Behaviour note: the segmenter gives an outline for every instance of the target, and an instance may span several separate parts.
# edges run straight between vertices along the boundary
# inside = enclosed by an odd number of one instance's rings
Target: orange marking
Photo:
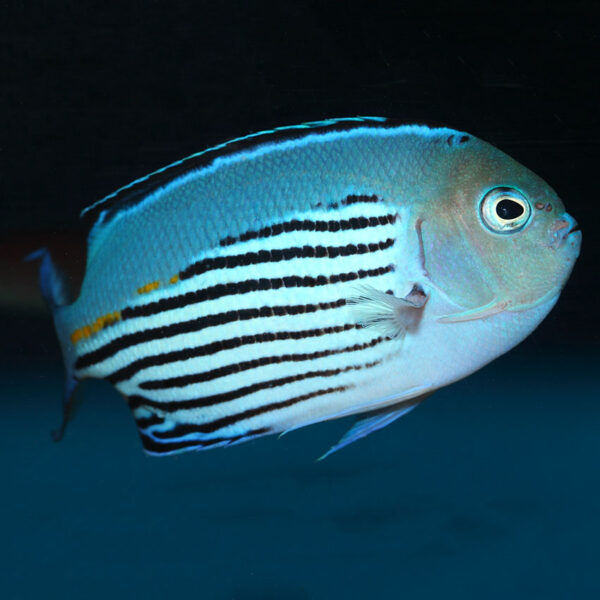
[[[75,330],[70,337],[72,343],[74,344],[97,333],[106,327],[121,319],[121,315],[120,311],[115,311],[97,318],[93,323],[86,325]],[[146,284],[136,290],[138,294],[145,294],[155,290],[160,287],[160,281],[157,280]],[[169,283],[174,284],[179,281],[179,274],[170,277]]]
[[[121,315],[120,311],[114,311],[114,312],[106,314],[96,319],[91,325],[89,324],[75,330],[71,335],[71,341],[74,345],[81,340],[89,337],[110,325],[121,319]]]
[[[159,281],[156,281],[148,283],[147,284],[137,289],[137,293],[139,294],[143,294],[148,293],[156,289],[160,286],[160,282]]]

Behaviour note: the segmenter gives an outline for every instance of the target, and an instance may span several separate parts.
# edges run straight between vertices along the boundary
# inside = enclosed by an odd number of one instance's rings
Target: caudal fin
[[[73,413],[74,405],[74,393],[79,381],[73,374],[74,358],[70,356],[67,348],[64,344],[64,337],[63,333],[64,325],[61,318],[62,314],[61,308],[69,304],[74,300],[67,278],[60,268],[54,263],[47,248],[42,248],[28,255],[24,260],[29,261],[40,260],[39,283],[41,292],[52,313],[53,319],[63,354],[66,374],[65,388],[63,399],[63,413],[61,425],[52,435],[55,441],[59,441],[63,436],[68,422]]]

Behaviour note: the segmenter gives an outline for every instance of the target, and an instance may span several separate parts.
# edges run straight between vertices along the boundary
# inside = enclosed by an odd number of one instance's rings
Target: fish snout
[[[568,240],[572,246],[577,246],[577,251],[581,243],[581,239],[582,235],[577,222],[572,216],[567,213],[565,213],[552,224],[549,230],[549,247],[556,249],[560,247]]]

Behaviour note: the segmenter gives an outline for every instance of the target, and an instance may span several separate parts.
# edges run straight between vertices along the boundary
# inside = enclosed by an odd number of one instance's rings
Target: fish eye
[[[530,204],[526,197],[521,193],[513,188],[501,187],[489,191],[482,199],[480,205],[480,214],[483,222],[487,228],[496,233],[513,233],[523,229],[528,222],[532,213]]]

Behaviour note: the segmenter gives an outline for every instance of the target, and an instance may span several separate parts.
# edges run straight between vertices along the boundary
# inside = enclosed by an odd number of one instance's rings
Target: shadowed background
[[[425,2],[420,9],[403,2],[29,2],[0,5],[0,391],[3,412],[0,460],[6,488],[0,499],[5,520],[0,548],[0,572],[8,598],[125,595],[148,598],[192,593],[210,598],[313,598],[382,596],[429,597],[591,597],[599,594],[596,541],[600,533],[598,454],[599,450],[597,283],[599,273],[597,175],[600,153],[599,97],[600,41],[595,3],[531,3],[515,8]],[[472,377],[439,392],[407,418],[319,464],[312,462],[351,424],[348,420],[308,428],[281,439],[262,440],[230,449],[160,460],[143,456],[131,416],[116,392],[99,382],[85,385],[84,402],[61,445],[51,444],[48,431],[58,423],[63,370],[51,322],[40,301],[34,265],[21,263],[25,254],[47,244],[76,277],[81,277],[84,243],[77,213],[85,206],[138,177],[203,148],[254,131],[328,117],[378,114],[410,122],[439,123],[464,130],[495,144],[544,178],[555,188],[583,230],[583,252],[555,310],[520,347]]]

